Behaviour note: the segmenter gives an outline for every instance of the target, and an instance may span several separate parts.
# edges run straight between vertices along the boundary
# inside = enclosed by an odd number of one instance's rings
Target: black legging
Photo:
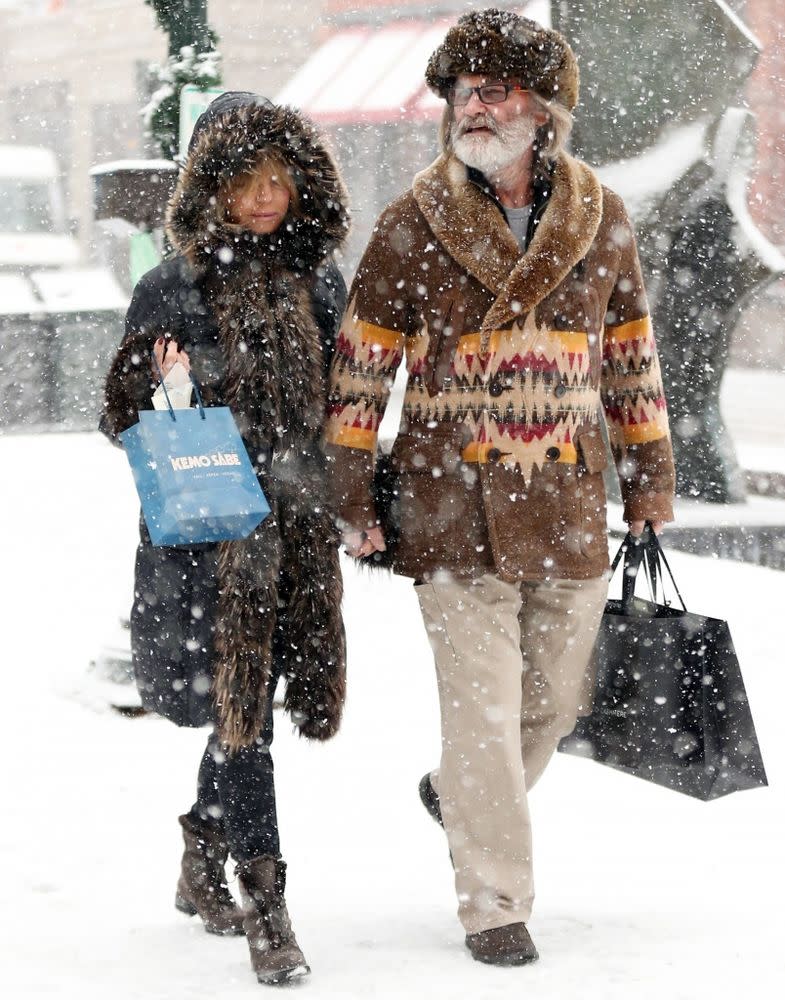
[[[214,731],[209,737],[198,773],[197,800],[191,811],[203,820],[217,820],[222,824],[232,857],[239,863],[264,855],[280,856],[280,850],[276,808],[273,761],[270,750],[273,739],[273,721],[272,704],[275,687],[273,683],[268,693],[268,705],[264,729],[255,744],[230,754],[222,749]]]

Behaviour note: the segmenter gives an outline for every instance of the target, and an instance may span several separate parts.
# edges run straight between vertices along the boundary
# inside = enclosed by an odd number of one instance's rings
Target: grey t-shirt
[[[527,229],[532,208],[531,203],[521,208],[503,208],[508,224],[516,239],[521,250],[524,250]]]

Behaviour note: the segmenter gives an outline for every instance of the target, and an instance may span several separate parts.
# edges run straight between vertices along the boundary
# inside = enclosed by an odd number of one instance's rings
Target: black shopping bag
[[[596,681],[593,709],[559,745],[560,752],[586,757],[627,773],[706,801],[737,791],[768,784],[739,666],[727,622],[687,612],[657,537],[648,527],[640,541],[627,534],[611,566],[615,571],[624,553],[622,598],[607,601],[594,652]],[[681,609],[657,601],[657,591],[663,580],[664,563],[682,605]],[[635,597],[635,582],[642,564],[649,582],[652,600]]]

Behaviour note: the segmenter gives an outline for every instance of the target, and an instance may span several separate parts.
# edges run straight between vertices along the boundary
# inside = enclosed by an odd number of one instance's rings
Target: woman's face
[[[290,201],[290,193],[285,178],[281,177],[278,171],[271,169],[258,174],[249,174],[237,180],[228,193],[226,200],[227,213],[232,222],[251,232],[261,235],[269,234],[277,230],[287,213]]]

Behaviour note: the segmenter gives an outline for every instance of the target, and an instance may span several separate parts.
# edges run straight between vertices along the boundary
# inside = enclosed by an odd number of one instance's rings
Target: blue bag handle
[[[176,418],[175,411],[171,403],[168,392],[165,385],[165,381],[162,370],[154,351],[150,351],[160,379],[160,383],[164,391],[165,398],[168,406],[171,418],[176,422]],[[197,402],[200,413],[201,419],[206,419],[205,409],[199,387],[192,372],[189,367],[188,373],[189,377],[196,394]]]

